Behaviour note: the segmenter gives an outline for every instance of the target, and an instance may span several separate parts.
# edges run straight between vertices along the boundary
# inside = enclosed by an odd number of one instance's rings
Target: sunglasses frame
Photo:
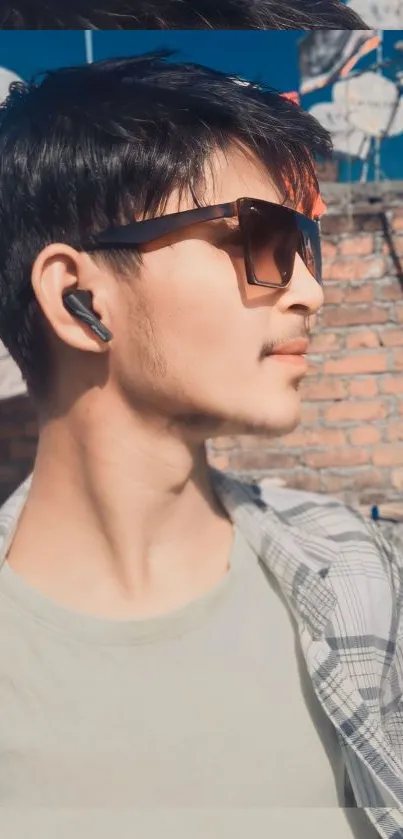
[[[283,284],[260,281],[256,276],[247,236],[243,224],[244,212],[253,210],[253,205],[264,205],[292,215],[303,240],[310,242],[316,271],[314,279],[322,286],[322,271],[319,221],[308,217],[295,210],[273,202],[244,197],[232,202],[186,210],[157,217],[133,222],[122,226],[113,227],[99,233],[83,245],[82,250],[89,252],[102,249],[127,248],[148,244],[169,234],[185,229],[193,224],[226,218],[238,218],[242,238],[247,284],[278,289],[284,289],[291,283],[291,277]]]

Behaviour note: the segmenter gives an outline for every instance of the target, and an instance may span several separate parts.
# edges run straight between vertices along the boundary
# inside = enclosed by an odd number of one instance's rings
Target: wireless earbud
[[[93,332],[105,342],[109,341],[113,338],[113,334],[103,324],[93,310],[92,305],[92,297],[91,292],[80,290],[74,290],[63,294],[63,304],[68,311],[74,316],[86,323]]]

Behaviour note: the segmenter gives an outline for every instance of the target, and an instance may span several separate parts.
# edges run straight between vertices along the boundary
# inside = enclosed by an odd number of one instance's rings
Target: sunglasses
[[[322,284],[322,274],[319,223],[294,210],[272,202],[247,198],[240,198],[234,202],[199,208],[162,216],[108,229],[98,234],[82,248],[86,251],[117,248],[127,248],[144,245],[198,223],[233,218],[238,219],[238,230],[243,250],[247,282],[251,285],[273,288],[284,288],[291,282],[297,253],[317,283]]]

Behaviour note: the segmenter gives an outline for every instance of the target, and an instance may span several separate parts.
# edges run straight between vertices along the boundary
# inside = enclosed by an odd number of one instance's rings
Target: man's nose
[[[298,253],[296,256],[293,274],[289,286],[285,290],[279,302],[280,307],[284,309],[296,308],[303,311],[307,314],[316,314],[323,305],[324,301],[324,296],[323,287],[316,280],[305,265]]]

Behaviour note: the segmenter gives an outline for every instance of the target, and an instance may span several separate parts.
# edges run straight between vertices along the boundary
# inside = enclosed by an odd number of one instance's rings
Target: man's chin
[[[294,431],[301,421],[301,413],[300,410],[292,416],[286,416],[246,418],[229,419],[221,422],[208,437],[211,439],[232,436],[260,436],[276,438],[284,436]]]
[[[247,435],[271,437],[276,438],[286,435],[294,430],[301,421],[301,405],[300,398],[294,393],[292,399],[278,401],[278,404],[266,405],[257,405],[255,411],[250,405],[246,411],[241,408],[237,412],[232,408],[231,413],[225,409],[214,411],[195,411],[181,416],[179,423],[186,436],[195,443],[223,437]]]

